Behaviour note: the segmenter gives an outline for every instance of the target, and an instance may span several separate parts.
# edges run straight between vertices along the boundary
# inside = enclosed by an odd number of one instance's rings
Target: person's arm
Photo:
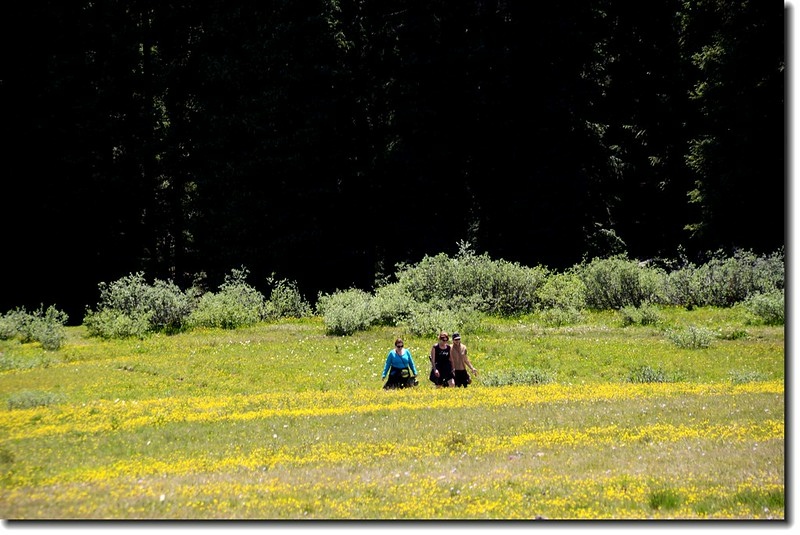
[[[435,356],[435,351],[436,345],[433,345],[431,349],[430,359],[431,361],[432,370],[435,376],[436,376],[440,375],[436,367]]]
[[[463,351],[463,355],[465,364],[470,368],[472,372],[477,374],[477,369],[474,367],[469,359],[466,346],[464,346]]]
[[[383,370],[381,378],[384,379],[386,376],[389,369],[391,365],[391,350],[387,355],[385,366]]]
[[[418,371],[417,370],[411,353],[410,350],[406,350],[408,357],[408,359],[413,375],[418,375]]]

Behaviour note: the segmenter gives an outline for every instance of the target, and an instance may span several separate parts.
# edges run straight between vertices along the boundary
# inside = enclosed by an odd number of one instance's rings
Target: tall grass
[[[425,379],[416,389],[385,392],[380,377],[385,356],[397,336],[403,337],[423,374],[433,337],[413,334],[399,325],[377,325],[345,337],[327,334],[323,318],[280,319],[231,330],[218,327],[124,339],[90,338],[85,327],[67,327],[65,344],[55,353],[34,342],[0,341],[0,351],[7,365],[0,376],[0,512],[3,518],[232,519],[513,519],[784,518],[784,334],[781,326],[747,323],[747,312],[736,308],[686,308],[661,306],[659,325],[623,325],[617,312],[587,311],[579,324],[550,327],[535,313],[515,318],[488,318],[483,331],[463,338],[478,372],[468,389],[437,389]],[[666,328],[678,330],[697,325],[713,331],[746,327],[750,336],[716,340],[709,348],[694,351],[676,347],[663,336]]]
[[[399,269],[397,278],[371,291],[352,289],[319,296],[313,311],[292,281],[273,281],[269,299],[247,280],[247,270],[234,271],[215,292],[186,290],[136,274],[103,287],[101,302],[80,327],[64,327],[57,309],[33,315],[62,328],[57,349],[20,327],[31,318],[19,311],[3,315],[0,328],[0,380],[0,516],[17,519],[653,519],[784,519],[785,510],[783,258],[746,255],[671,270],[621,256],[587,262],[561,273],[494,260],[464,248],[453,258],[438,256]],[[426,380],[428,354],[439,330],[460,330],[477,373],[468,389],[438,389]],[[423,375],[418,388],[383,392],[380,376],[389,348],[401,336]]]

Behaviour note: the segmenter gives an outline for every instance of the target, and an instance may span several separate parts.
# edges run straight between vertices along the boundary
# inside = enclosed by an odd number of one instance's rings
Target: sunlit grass
[[[385,519],[391,518],[560,519],[646,518],[759,519],[784,517],[785,407],[783,329],[743,325],[732,310],[666,310],[660,327],[624,326],[614,313],[589,314],[583,324],[549,329],[531,319],[489,320],[483,332],[464,335],[474,363],[483,374],[511,369],[540,369],[555,376],[550,384],[487,386],[477,377],[470,389],[435,389],[427,380],[427,352],[432,342],[386,327],[343,338],[326,336],[320,319],[290,320],[233,331],[213,330],[114,342],[87,339],[80,328],[70,328],[62,351],[47,353],[35,345],[0,342],[0,403],[0,514],[4,518],[128,518]],[[423,375],[419,389],[383,392],[380,376],[385,355],[396,335],[404,337]],[[709,349],[677,349],[663,335],[664,327],[700,324],[712,329],[746,329],[747,337],[716,339]],[[626,378],[637,365],[657,366],[680,379],[674,382],[632,383]],[[19,404],[27,392],[51,393],[47,404]]]

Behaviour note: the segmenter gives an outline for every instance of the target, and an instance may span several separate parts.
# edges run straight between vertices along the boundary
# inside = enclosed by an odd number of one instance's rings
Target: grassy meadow
[[[587,312],[578,324],[549,328],[535,314],[513,319],[487,319],[479,330],[461,333],[479,374],[468,389],[436,389],[428,380],[428,351],[434,342],[391,327],[376,327],[347,336],[326,335],[322,318],[285,319],[232,330],[204,328],[173,335],[155,334],[142,339],[104,340],[87,336],[86,327],[68,327],[66,340],[58,351],[46,351],[37,342],[0,341],[0,517],[9,519],[785,519],[785,327],[749,324],[738,308],[662,308],[659,325],[624,325],[616,311]],[[396,336],[403,337],[420,370],[419,388],[384,392],[380,375]],[[667,335],[693,326],[714,334],[707,347],[684,347]],[[518,379],[533,371],[549,380],[531,384]]]

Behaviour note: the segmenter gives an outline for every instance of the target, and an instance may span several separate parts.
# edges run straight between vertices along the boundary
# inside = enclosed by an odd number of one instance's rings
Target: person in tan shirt
[[[472,364],[469,359],[467,352],[467,346],[461,343],[461,335],[457,332],[453,332],[453,344],[451,347],[451,358],[452,358],[456,387],[462,386],[466,388],[471,382],[471,378],[467,370],[467,366],[476,376],[478,371]]]

